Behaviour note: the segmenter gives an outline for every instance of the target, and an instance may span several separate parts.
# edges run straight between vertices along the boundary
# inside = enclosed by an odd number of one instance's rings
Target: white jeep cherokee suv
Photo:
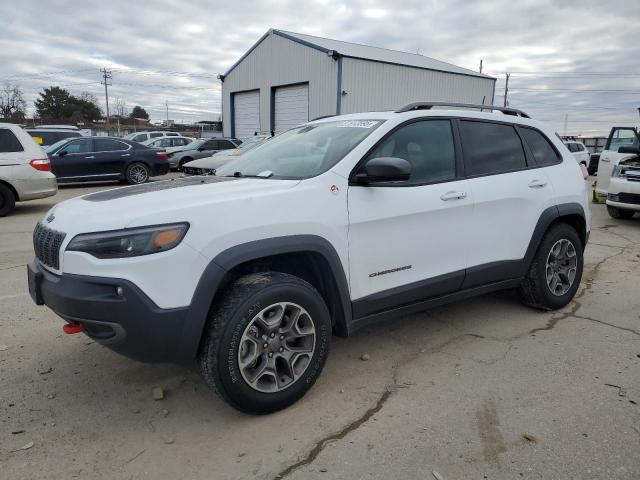
[[[314,384],[327,358],[331,335],[347,336],[362,327],[431,307],[500,289],[518,288],[525,303],[544,310],[564,307],[577,291],[583,270],[583,252],[590,232],[588,189],[578,164],[553,131],[519,111],[491,107],[504,113],[476,112],[469,109],[489,107],[455,105],[435,110],[442,104],[414,103],[393,112],[365,113],[324,118],[292,129],[218,169],[215,176],[195,176],[94,193],[60,203],[45,215],[34,231],[35,260],[28,266],[29,289],[36,304],[45,304],[67,321],[66,332],[80,331],[117,352],[146,361],[198,360],[204,378],[234,407],[247,412],[268,413],[295,403]]]

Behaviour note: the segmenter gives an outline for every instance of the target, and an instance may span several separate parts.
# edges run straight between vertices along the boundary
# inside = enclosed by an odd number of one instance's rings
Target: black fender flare
[[[330,242],[320,236],[312,235],[294,235],[268,238],[237,245],[221,252],[207,265],[200,279],[193,295],[182,333],[179,349],[183,357],[194,358],[197,354],[213,298],[222,285],[227,272],[239,265],[249,261],[280,254],[304,252],[312,252],[322,256],[329,267],[339,296],[340,318],[336,318],[336,333],[346,335],[346,324],[352,319],[350,292],[345,272],[340,259],[335,249]]]
[[[574,215],[581,217],[586,225],[586,215],[583,207],[578,203],[565,203],[549,207],[543,211],[538,220],[528,247],[524,257],[524,264],[526,268],[524,274],[531,264],[533,258],[544,235],[551,224],[559,218]],[[585,228],[585,232],[578,232],[581,237],[585,239],[583,247],[584,248],[588,239],[589,233]]]

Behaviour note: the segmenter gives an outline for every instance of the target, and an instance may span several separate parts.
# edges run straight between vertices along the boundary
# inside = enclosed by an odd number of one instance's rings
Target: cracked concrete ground
[[[21,205],[13,216],[0,220],[0,477],[16,479],[62,478],[307,479],[353,478],[358,479],[514,479],[640,479],[640,218],[624,221],[610,219],[602,205],[592,205],[593,227],[582,285],[574,302],[562,311],[541,313],[522,306],[512,292],[502,292],[435,309],[367,330],[347,340],[334,338],[327,366],[317,384],[302,401],[282,413],[260,417],[247,416],[230,409],[201,382],[194,365],[146,365],[123,358],[81,336],[62,335],[60,319],[46,309],[34,306],[26,293],[24,265],[32,258],[30,236],[34,223],[54,202],[104,187],[63,188],[57,197]],[[154,401],[150,392],[155,385],[165,390],[165,400]],[[358,358],[365,352],[372,357],[367,363]],[[14,451],[32,442],[31,449]]]

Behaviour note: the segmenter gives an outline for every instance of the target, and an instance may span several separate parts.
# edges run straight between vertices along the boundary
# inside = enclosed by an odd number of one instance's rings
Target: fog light
[[[613,194],[609,194],[608,196],[608,200],[615,201],[613,202],[618,202],[619,200],[619,195]]]
[[[116,292],[117,296],[122,297],[124,295],[124,291],[122,287],[121,286],[117,286],[119,287],[116,287]]]

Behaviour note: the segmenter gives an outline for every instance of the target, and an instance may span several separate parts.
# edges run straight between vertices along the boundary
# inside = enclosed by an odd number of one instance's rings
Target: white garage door
[[[280,87],[275,90],[275,97],[274,101],[275,113],[274,117],[275,121],[275,133],[279,133],[296,126],[309,120],[308,107],[308,84],[294,86]]]
[[[253,136],[255,132],[260,132],[260,118],[259,95],[259,91],[251,91],[251,92],[234,93],[234,136],[240,139]]]

